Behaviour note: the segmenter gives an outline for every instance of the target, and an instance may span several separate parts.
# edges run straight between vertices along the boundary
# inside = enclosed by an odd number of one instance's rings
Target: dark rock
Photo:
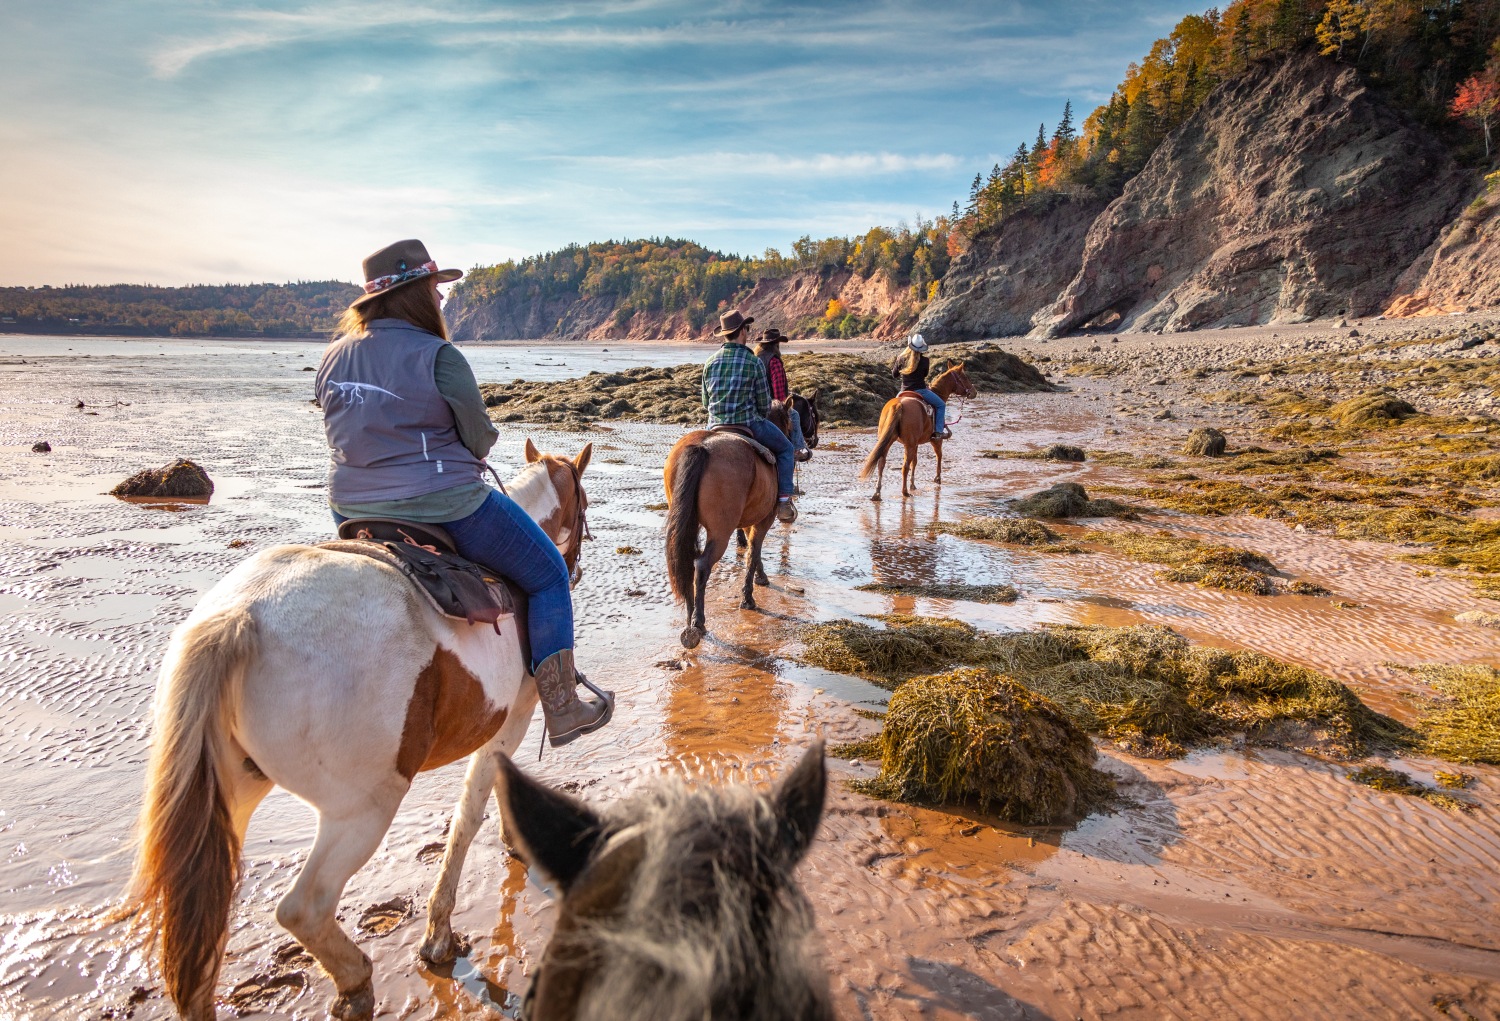
[[[149,497],[203,499],[210,497],[214,491],[214,485],[205,470],[191,461],[180,459],[163,468],[142,471],[125,480],[110,491],[110,495],[125,497]]]
[[[34,453],[48,453],[52,452],[52,447],[48,441],[43,440],[35,443],[30,450]]]
[[[1052,444],[1043,450],[1042,455],[1045,459],[1056,461],[1073,462],[1082,462],[1086,459],[1084,450],[1078,447],[1064,444]]]

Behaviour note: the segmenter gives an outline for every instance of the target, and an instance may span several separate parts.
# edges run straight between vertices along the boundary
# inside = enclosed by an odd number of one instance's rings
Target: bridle
[[[960,403],[958,414],[947,419],[948,424],[961,422],[969,399],[977,397],[977,390],[967,378],[966,373],[962,373],[961,366],[955,366],[944,371],[938,378],[951,372],[962,374],[953,376],[955,383],[962,383],[963,389],[955,392],[954,396],[958,397]]]
[[[567,568],[571,587],[576,586],[583,576],[580,561],[582,542],[593,538],[586,519],[587,497],[581,482],[581,473],[573,462],[564,458],[557,458],[552,461],[568,468],[574,486],[575,498],[575,514],[569,530],[566,545],[558,546]]]
[[[587,496],[581,482],[581,473],[573,462],[565,458],[549,458],[543,464],[543,469],[548,471],[550,482],[550,471],[547,467],[547,462],[557,463],[565,466],[569,471],[575,491],[575,514],[568,531],[567,544],[557,546],[563,557],[571,588],[576,587],[582,576],[580,562],[582,541],[593,539],[586,518]],[[508,496],[505,486],[493,468],[484,462],[501,493]]]

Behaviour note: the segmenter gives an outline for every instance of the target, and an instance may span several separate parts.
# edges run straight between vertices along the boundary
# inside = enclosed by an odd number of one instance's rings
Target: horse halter
[[[568,540],[565,546],[559,546],[568,572],[570,587],[575,587],[582,578],[582,570],[580,563],[582,541],[593,538],[586,519],[587,497],[581,482],[581,473],[573,462],[565,458],[557,458],[553,461],[566,466],[573,482],[575,495],[575,514],[569,530]]]

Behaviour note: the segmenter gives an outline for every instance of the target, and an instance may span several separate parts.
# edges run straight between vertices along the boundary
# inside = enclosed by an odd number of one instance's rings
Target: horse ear
[[[820,389],[814,389],[805,397],[812,406],[816,407],[817,401],[820,391]]]
[[[788,867],[796,864],[807,852],[817,831],[823,811],[826,791],[826,776],[823,741],[818,741],[807,752],[797,766],[778,788],[774,797],[780,850]]]
[[[538,451],[530,437],[525,440],[524,455],[527,463],[533,463],[541,459],[541,455]]]
[[[592,451],[592,442],[588,442],[585,446],[573,460],[574,467],[580,476],[590,462]]]
[[[602,823],[598,816],[580,801],[546,786],[526,775],[506,756],[500,756],[501,803],[505,838],[517,847],[529,864],[539,868],[552,878],[565,893],[585,869],[602,836]]]

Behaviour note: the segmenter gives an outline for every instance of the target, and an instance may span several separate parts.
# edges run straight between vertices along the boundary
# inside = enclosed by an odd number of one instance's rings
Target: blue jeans
[[[574,647],[574,625],[568,572],[560,551],[535,521],[514,501],[498,491],[491,491],[477,510],[464,518],[440,524],[452,537],[460,555],[494,571],[523,590],[528,596],[527,626],[532,659],[531,670],[556,652]],[[333,517],[340,523],[345,519],[334,511]]]
[[[806,440],[802,428],[800,414],[789,402],[787,408],[790,417],[791,427],[791,439],[795,448],[799,450],[806,447]]]
[[[946,404],[932,389],[921,389],[913,391],[924,399],[935,411],[935,432],[940,433],[945,429],[945,420]]]
[[[755,439],[770,450],[775,455],[778,480],[778,496],[790,496],[794,490],[795,449],[791,441],[781,430],[762,416],[751,421],[749,427]]]

